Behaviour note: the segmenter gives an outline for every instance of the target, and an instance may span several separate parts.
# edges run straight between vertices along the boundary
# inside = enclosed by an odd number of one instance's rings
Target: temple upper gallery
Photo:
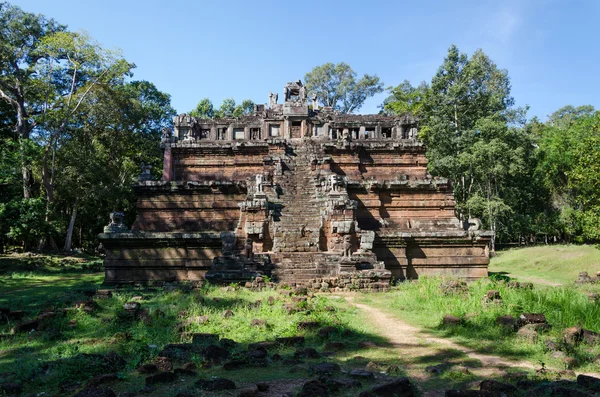
[[[462,222],[456,217],[453,191],[449,180],[431,177],[427,171],[426,147],[417,139],[418,120],[409,114],[395,116],[342,114],[328,107],[319,107],[315,95],[308,99],[306,87],[298,81],[285,84],[282,103],[278,103],[278,94],[269,94],[269,105],[255,105],[252,114],[235,118],[201,119],[184,114],[174,117],[174,130],[165,130],[161,143],[164,154],[162,179],[156,182],[145,173],[134,187],[137,198],[137,219],[130,229],[122,225],[119,215],[113,217],[100,238],[106,250],[105,265],[107,283],[167,281],[243,281],[265,274],[276,281],[322,288],[356,288],[385,289],[391,278],[403,279],[435,274],[472,278],[487,276],[491,232],[481,230],[478,219]]]

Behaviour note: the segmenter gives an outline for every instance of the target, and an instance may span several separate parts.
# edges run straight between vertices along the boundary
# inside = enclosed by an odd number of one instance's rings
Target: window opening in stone
[[[233,129],[234,139],[237,140],[243,140],[245,137],[244,128],[235,128]]]
[[[261,139],[261,129],[259,128],[251,128],[250,131],[250,136],[252,140],[256,140]]]
[[[365,139],[372,139],[374,137],[375,131],[372,129],[366,129],[365,132]]]
[[[382,137],[388,139],[392,137],[392,128],[388,127],[382,127]]]
[[[280,125],[270,125],[270,129],[269,134],[271,137],[276,137],[280,136]]]
[[[221,128],[217,128],[217,140],[226,140],[227,138],[227,128],[225,127]]]
[[[207,139],[209,138],[210,130],[211,129],[201,129],[200,135],[200,139]]]

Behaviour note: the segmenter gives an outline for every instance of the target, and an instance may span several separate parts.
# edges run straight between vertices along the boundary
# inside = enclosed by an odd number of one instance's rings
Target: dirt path
[[[413,326],[374,307],[356,302],[352,295],[343,295],[345,300],[362,311],[378,334],[386,338],[392,347],[398,351],[400,361],[406,370],[408,375],[419,383],[425,393],[424,396],[429,397],[443,396],[443,381],[437,375],[427,371],[427,367],[441,364],[456,368],[456,371],[468,371],[476,378],[481,379],[493,377],[499,377],[506,374],[506,370],[510,368],[531,369],[539,368],[526,361],[514,361],[497,356],[480,353],[443,338],[432,336]]]

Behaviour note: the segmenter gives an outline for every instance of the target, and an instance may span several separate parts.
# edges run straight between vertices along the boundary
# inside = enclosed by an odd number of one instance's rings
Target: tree
[[[593,106],[566,106],[553,113],[546,124],[538,126],[539,144],[539,161],[537,167],[538,175],[552,195],[552,208],[558,212],[555,227],[568,241],[589,242],[600,240],[600,184],[597,176],[600,171],[598,167],[598,159],[600,155],[600,112],[594,111]]]
[[[381,107],[386,114],[398,114],[411,113],[417,116],[420,112],[429,88],[427,83],[423,82],[417,87],[413,87],[408,80],[404,80],[404,82],[395,87],[390,87],[389,90],[391,95],[385,99]]]
[[[311,93],[316,94],[318,102],[324,106],[329,106],[344,113],[351,113],[360,109],[366,99],[378,93],[383,92],[383,84],[376,75],[369,75],[365,74],[360,80],[356,79],[357,73],[348,65],[342,62],[336,65],[329,63],[316,67],[311,71],[305,75],[305,82],[307,90]]]
[[[156,142],[160,139],[162,128],[170,126],[175,110],[170,106],[170,96],[157,90],[153,84],[145,81],[135,81],[123,85],[99,87],[91,92],[72,126],[68,130],[68,136],[58,153],[57,198],[57,208],[70,218],[66,231],[64,250],[71,250],[72,237],[77,217],[81,218],[79,224],[94,225],[89,230],[98,232],[105,223],[109,212],[119,209],[126,209],[130,217],[134,215],[135,198],[132,194],[130,187],[140,173],[141,166],[151,165],[156,172],[160,170],[162,154]],[[90,233],[89,238],[94,238],[94,233]],[[100,167],[104,172],[96,172]]]
[[[31,159],[27,157],[28,142],[31,132],[36,125],[34,117],[40,115],[45,110],[43,106],[43,98],[50,95],[39,82],[39,64],[45,61],[44,54],[37,49],[42,39],[49,35],[65,31],[65,26],[43,16],[25,12],[17,7],[3,1],[0,5],[0,97],[14,109],[16,119],[13,130],[19,141],[23,190],[23,197],[28,198],[32,197],[32,178],[30,164]]]
[[[234,117],[240,117],[246,115],[251,115],[254,110],[254,103],[252,100],[246,99],[247,100],[243,100],[241,104],[237,106],[236,107],[233,113]]]
[[[405,83],[392,90],[394,99],[386,104],[388,111],[396,112],[412,111],[418,113],[421,127],[420,136],[428,148],[429,169],[432,174],[449,178],[453,182],[459,218],[480,217],[487,228],[505,237],[513,233],[512,219],[520,217],[527,206],[520,200],[519,189],[525,188],[523,184],[531,183],[532,173],[530,169],[534,155],[534,140],[527,130],[523,129],[525,109],[513,109],[514,101],[510,93],[510,81],[506,70],[499,69],[483,51],[477,50],[470,58],[455,46],[451,46],[445,59],[427,88],[416,89]],[[494,250],[495,237],[491,242]]]
[[[191,116],[204,119],[212,119],[214,116],[214,110],[213,105],[209,98],[203,98],[190,113]]]

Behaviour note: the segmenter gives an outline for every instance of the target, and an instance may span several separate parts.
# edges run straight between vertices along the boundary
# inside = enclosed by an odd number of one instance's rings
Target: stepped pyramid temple
[[[137,218],[130,231],[122,223],[122,213],[112,213],[110,224],[100,236],[105,252],[106,283],[144,283],[156,281],[198,281],[231,282],[248,281],[260,275],[268,275],[274,281],[322,289],[335,288],[386,289],[392,278],[403,279],[435,274],[474,278],[487,276],[490,232],[479,230],[479,220],[461,222],[455,217],[453,191],[449,181],[431,177],[427,172],[426,148],[417,138],[418,121],[410,115],[394,116],[341,114],[328,107],[319,108],[314,95],[310,107],[305,88],[299,80],[285,85],[283,103],[278,103],[278,94],[269,94],[269,105],[255,105],[253,114],[237,118],[199,119],[185,114],[174,117],[174,131],[165,129],[161,143],[165,155],[161,181],[150,180],[147,172],[134,187],[137,198]]]

